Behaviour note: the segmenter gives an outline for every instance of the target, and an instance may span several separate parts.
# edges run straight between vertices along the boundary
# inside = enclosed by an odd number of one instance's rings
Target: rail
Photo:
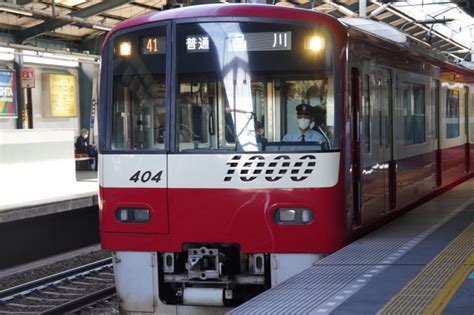
[[[0,291],[0,313],[6,312],[11,314],[18,313],[26,313],[33,312],[39,314],[53,314],[63,313],[77,309],[90,304],[96,301],[112,296],[115,292],[115,288],[113,274],[111,270],[112,266],[112,261],[110,257],[99,261],[75,268],[56,274],[33,281]]]

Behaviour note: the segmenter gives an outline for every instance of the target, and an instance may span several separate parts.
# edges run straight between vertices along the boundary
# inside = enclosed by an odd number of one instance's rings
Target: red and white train
[[[222,310],[219,306],[235,306],[310,266],[323,255],[336,251],[352,240],[358,232],[381,223],[421,201],[471,176],[474,165],[474,133],[473,72],[444,60],[418,42],[386,26],[362,19],[337,19],[314,11],[266,5],[237,5],[218,4],[189,7],[156,13],[122,22],[109,34],[103,48],[100,114],[100,208],[101,241],[103,248],[113,251],[117,290],[123,313],[169,313],[187,311],[196,306],[205,313]],[[306,131],[295,109],[303,103],[311,126]],[[301,130],[325,136],[314,139],[301,140]],[[385,39],[364,29],[366,24],[383,32]]]

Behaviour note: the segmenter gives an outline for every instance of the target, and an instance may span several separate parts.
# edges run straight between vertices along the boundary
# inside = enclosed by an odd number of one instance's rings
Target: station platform
[[[470,179],[413,210],[335,253],[324,258],[306,270],[234,309],[229,314],[413,314],[474,314],[474,179]]]
[[[97,206],[98,184],[98,173],[94,171],[76,171],[76,181],[71,183],[55,183],[55,185],[46,185],[34,184],[34,186],[14,187],[7,188],[2,191],[2,196],[0,199],[0,223],[32,218],[39,216],[93,206]]]
[[[99,242],[98,203],[98,183],[97,172],[91,171],[77,171],[71,175],[72,180],[64,181],[52,180],[40,182],[38,178],[22,185],[5,186],[1,189],[0,208],[0,239],[10,241],[0,242],[0,251],[2,255],[0,262],[0,270],[17,266],[78,249],[83,247],[95,245]]]

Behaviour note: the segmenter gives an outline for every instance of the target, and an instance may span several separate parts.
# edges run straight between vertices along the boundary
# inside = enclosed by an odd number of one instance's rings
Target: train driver
[[[283,138],[283,142],[313,142],[315,141],[329,145],[327,138],[322,131],[318,131],[311,129],[311,124],[314,120],[314,109],[312,106],[305,104],[300,104],[296,107],[297,121],[298,129],[292,133],[287,133]]]

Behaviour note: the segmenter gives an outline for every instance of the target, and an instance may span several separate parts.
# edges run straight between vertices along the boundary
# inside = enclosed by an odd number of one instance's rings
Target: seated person
[[[77,152],[81,153],[85,153],[92,157],[94,157],[94,166],[95,164],[94,170],[98,171],[97,170],[97,166],[98,164],[97,157],[98,155],[96,147],[94,144],[89,144],[89,131],[86,129],[81,129],[80,134],[80,135],[77,139],[75,145]]]
[[[327,137],[321,133],[323,131],[315,131],[310,128],[311,123],[314,119],[314,109],[309,105],[305,104],[301,104],[296,107],[298,128],[295,132],[291,133],[287,133],[283,138],[283,142],[307,142],[316,141],[322,143],[327,143]]]

